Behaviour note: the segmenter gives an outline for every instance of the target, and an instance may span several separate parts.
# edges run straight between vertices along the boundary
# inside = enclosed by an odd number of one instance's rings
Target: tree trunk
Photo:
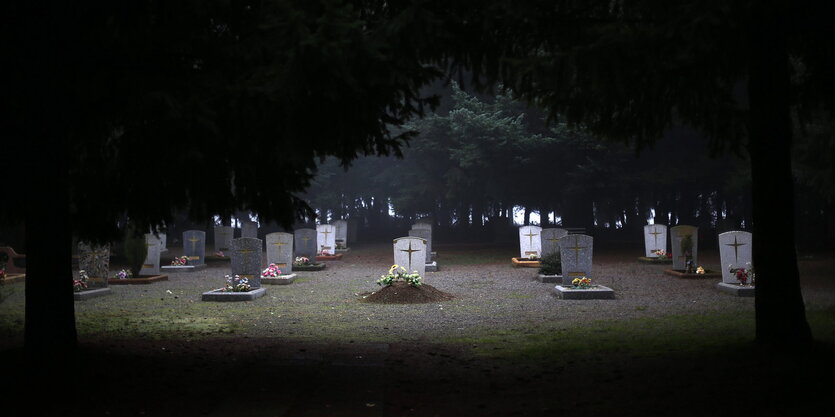
[[[808,343],[812,338],[805,314],[805,309],[800,288],[795,245],[794,189],[791,168],[791,123],[789,105],[789,74],[784,15],[773,7],[759,6],[752,7],[753,17],[750,44],[749,78],[748,91],[750,111],[748,124],[749,134],[749,149],[752,173],[753,259],[756,270],[756,340],[761,343],[794,345]]]
[[[76,373],[77,355],[77,341],[72,283],[72,236],[69,218],[70,208],[68,182],[67,147],[65,142],[58,143],[31,140],[27,152],[29,166],[25,200],[26,212],[26,272],[24,336],[27,390],[43,389],[45,380],[58,391],[54,404],[50,402],[35,404],[36,410],[68,407],[68,393],[73,390],[71,380]],[[38,137],[50,137],[52,127],[38,133]],[[61,120],[50,120],[46,125],[58,124],[57,130],[63,127]],[[51,415],[51,411],[41,415]]]

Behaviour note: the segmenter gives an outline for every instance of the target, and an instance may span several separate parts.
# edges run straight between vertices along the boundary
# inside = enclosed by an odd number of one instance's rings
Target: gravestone
[[[541,255],[541,227],[537,226],[522,226],[519,228],[520,250],[520,258],[527,259],[529,255],[533,255],[538,259]]]
[[[257,223],[247,220],[241,221],[241,237],[254,238],[258,238],[258,227]]]
[[[426,242],[423,238],[409,236],[398,238],[393,240],[394,259],[394,263],[406,269],[409,274],[416,270],[421,277],[425,278],[426,252]]]
[[[646,258],[656,258],[657,256],[653,251],[660,250],[666,250],[667,244],[667,225],[653,224],[644,226],[645,254]]]
[[[698,238],[698,227],[687,225],[680,225],[669,228],[670,232],[673,264],[673,270],[684,270],[686,267],[686,255],[681,248],[682,242],[686,240],[689,237],[692,244],[692,249],[691,254],[694,269],[698,264],[697,260]]]
[[[303,228],[294,231],[294,244],[295,256],[299,257],[303,256],[308,258],[312,261],[314,260],[317,252],[317,234],[316,230],[308,228]]]
[[[188,265],[196,266],[205,264],[205,232],[198,230],[190,230],[183,232],[183,238],[184,254],[188,259]]]
[[[431,263],[436,254],[433,250],[433,238],[433,228],[432,224],[427,220],[421,220],[414,224],[411,230],[423,230],[428,231],[428,237],[424,237],[427,241],[427,263]]]
[[[232,240],[230,257],[231,273],[232,276],[237,275],[248,279],[250,285],[253,289],[260,288],[261,284],[260,278],[262,269],[262,240],[255,238],[238,238]]]
[[[424,239],[426,242],[426,249],[425,270],[431,272],[436,272],[438,269],[437,261],[432,261],[431,258],[430,247],[431,249],[431,237],[432,233],[431,229],[424,228],[422,229],[413,229],[409,230],[408,235],[412,237],[418,237]]]
[[[730,268],[750,268],[752,262],[752,233],[744,231],[729,231],[718,235],[722,275],[722,282],[728,284],[739,284],[734,273],[730,272]]]
[[[571,285],[574,278],[585,277],[593,279],[592,272],[593,237],[581,234],[572,234],[562,237],[559,241],[562,267],[563,285]]]
[[[225,251],[231,249],[231,241],[234,237],[234,228],[230,226],[214,226],[214,247],[215,251]]]
[[[541,230],[540,242],[541,240],[541,256],[544,257],[552,253],[559,252],[559,239],[569,234],[568,231],[560,228],[545,228]]]
[[[162,232],[159,233],[160,247],[161,247],[160,252],[164,252],[168,251],[167,246],[167,237],[166,233]]]
[[[293,254],[294,235],[289,233],[281,232],[275,232],[266,235],[266,242],[267,264],[274,263],[282,271],[282,275],[288,275],[292,274]]]
[[[347,250],[348,244],[348,226],[347,221],[343,220],[337,220],[333,223],[335,230],[335,244],[343,247],[345,249],[336,249],[339,250]]]
[[[335,254],[335,229],[334,225],[325,224],[323,225],[317,225],[317,253],[322,252],[326,252],[329,254]]]
[[[84,270],[90,279],[87,284],[89,288],[103,288],[108,287],[110,248],[110,244],[99,245],[95,245],[84,242],[78,242],[79,260],[78,265],[80,270]]]
[[[140,275],[147,275],[154,276],[160,274],[160,258],[161,242],[159,238],[150,233],[145,235],[145,244],[147,248],[147,254],[140,271]]]

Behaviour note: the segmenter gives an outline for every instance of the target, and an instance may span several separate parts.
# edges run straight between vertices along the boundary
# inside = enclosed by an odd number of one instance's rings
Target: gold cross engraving
[[[655,246],[658,246],[658,242],[657,237],[658,235],[663,234],[656,229],[658,228],[653,228],[653,231],[648,234],[654,235],[654,238]]]
[[[279,246],[287,245],[289,243],[285,242],[274,242],[271,244]]]
[[[412,261],[412,253],[419,251],[418,249],[413,249],[412,247],[412,243],[413,242],[409,241],[409,248],[407,249],[401,249],[402,252],[407,252],[409,257],[409,268],[408,266],[409,273],[412,269],[411,265]]]
[[[325,235],[325,239],[327,242],[328,236],[328,234],[333,233],[328,229],[324,229],[321,233]]]
[[[580,247],[578,242],[578,238],[576,236],[575,239],[575,245],[576,246],[567,248],[575,251],[575,263],[579,263],[579,251],[588,247]]]
[[[300,238],[304,241],[305,244],[309,243],[307,242],[312,239],[312,238],[308,236],[305,236],[303,237]]]
[[[200,239],[194,236],[187,240],[190,241],[192,244],[192,251],[195,251],[196,249],[196,242],[200,241]]]
[[[528,236],[529,238],[529,246],[532,246],[532,237],[534,236],[538,236],[538,234],[533,234],[530,230],[528,234],[524,234],[523,236]]]
[[[735,263],[739,262],[738,261],[738,247],[746,245],[745,243],[739,243],[736,236],[734,236],[734,243],[730,244],[726,244],[727,246],[731,246],[734,248],[735,254]]]
[[[143,264],[142,268],[147,269],[151,269],[155,267],[155,265],[153,264]]]

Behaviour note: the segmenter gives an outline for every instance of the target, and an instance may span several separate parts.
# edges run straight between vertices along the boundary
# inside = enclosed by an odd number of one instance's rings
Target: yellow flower
[[[393,265],[392,265],[389,271],[389,274],[392,274],[398,267],[399,269],[399,265],[395,264]]]
[[[576,278],[572,280],[572,284],[575,285],[577,285],[582,281],[578,278]]]
[[[700,267],[697,267],[696,272],[698,274],[705,274],[705,270],[702,266],[698,266]]]

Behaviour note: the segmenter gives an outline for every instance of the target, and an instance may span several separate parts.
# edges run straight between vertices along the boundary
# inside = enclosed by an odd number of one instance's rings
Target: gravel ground
[[[201,292],[222,286],[229,265],[217,261],[201,272],[171,274],[170,280],[147,285],[111,286],[113,295],[76,303],[81,369],[66,383],[68,400],[39,404],[51,409],[28,415],[109,416],[457,416],[705,416],[821,416],[835,407],[830,384],[809,381],[829,381],[835,369],[835,262],[831,255],[803,258],[800,264],[804,300],[818,327],[812,329],[823,342],[802,353],[764,350],[752,346],[754,299],[729,296],[714,289],[716,279],[684,280],[661,273],[668,266],[637,264],[640,249],[596,249],[593,280],[616,290],[616,300],[557,300],[550,285],[535,281],[536,269],[511,267],[516,245],[437,245],[439,272],[427,273],[425,281],[457,298],[440,304],[382,305],[363,302],[361,294],[378,289],[374,281],[390,268],[391,244],[357,244],[339,261],[329,261],[326,271],[300,272],[295,284],[267,287],[267,296],[251,302],[225,303],[199,301]],[[0,289],[9,296],[0,304],[0,375],[0,390],[13,399],[30,391],[18,382],[26,372],[20,350],[24,283]],[[709,269],[718,269],[718,256],[702,250],[701,263]]]
[[[147,285],[111,285],[113,295],[75,303],[80,336],[112,337],[159,332],[204,335],[230,333],[251,337],[282,337],[301,340],[378,341],[440,340],[480,335],[487,329],[494,331],[509,330],[542,331],[586,326],[590,323],[678,315],[720,313],[753,317],[754,298],[739,298],[719,292],[713,287],[719,279],[682,279],[665,275],[662,271],[671,266],[639,264],[629,250],[602,250],[594,260],[593,282],[615,289],[616,300],[562,300],[555,297],[553,285],[536,281],[537,269],[511,266],[515,246],[437,245],[439,272],[426,272],[425,282],[456,297],[450,301],[434,304],[382,305],[363,302],[363,294],[379,289],[375,282],[391,265],[391,246],[384,244],[355,245],[340,261],[327,261],[327,269],[315,272],[299,272],[295,283],[282,286],[268,285],[266,296],[251,302],[221,303],[200,301],[200,293],[222,286],[229,269],[229,262],[211,262],[207,268],[193,273],[169,273],[169,280]],[[835,272],[830,258],[801,261],[803,295],[808,309],[826,309],[835,307]],[[18,289],[0,307],[0,311],[15,316],[22,315],[22,284],[17,284]],[[700,259],[707,269],[718,269],[718,255],[704,250]],[[178,249],[171,249],[163,259],[179,255]],[[114,263],[111,268],[114,272],[122,266]]]

